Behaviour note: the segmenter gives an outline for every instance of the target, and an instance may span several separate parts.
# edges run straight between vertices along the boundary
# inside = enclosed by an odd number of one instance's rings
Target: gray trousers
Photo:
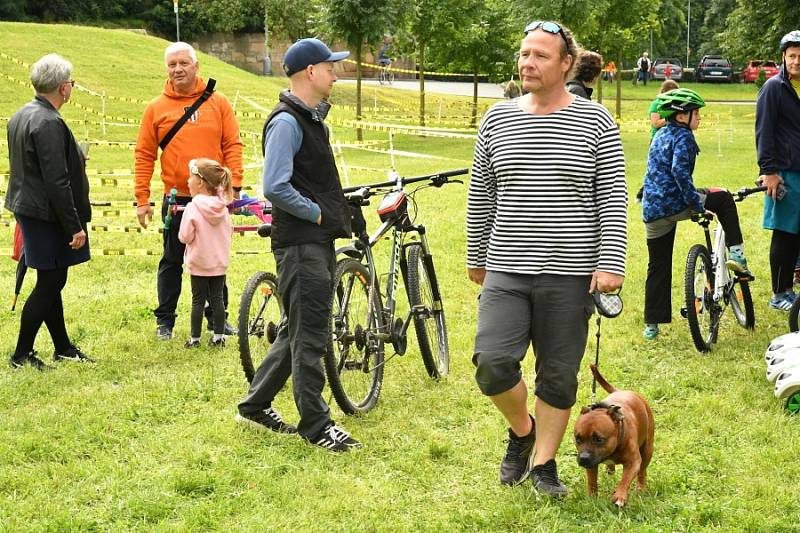
[[[279,248],[274,251],[277,265],[278,286],[287,320],[280,326],[276,340],[256,372],[248,394],[238,407],[241,414],[245,414],[268,408],[291,376],[293,380],[293,395],[300,417],[297,433],[308,439],[315,439],[330,421],[329,408],[322,396],[325,380],[322,359],[330,339],[330,318],[333,290],[333,276],[335,268],[335,253],[332,242],[306,244]]]

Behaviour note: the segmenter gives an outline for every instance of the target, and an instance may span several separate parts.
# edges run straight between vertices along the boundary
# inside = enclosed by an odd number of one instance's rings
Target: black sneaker
[[[224,328],[222,333],[227,336],[232,336],[238,334],[238,329],[234,327],[226,320]],[[207,331],[214,331],[214,324],[213,319],[207,319]]]
[[[314,445],[319,446],[333,452],[346,452],[356,448],[362,448],[363,444],[350,436],[349,432],[338,426],[332,420],[327,427],[314,439],[307,439]]]
[[[172,327],[164,325],[158,325],[157,328],[156,335],[158,339],[163,341],[170,340],[174,337]]]
[[[552,459],[543,464],[534,466],[531,472],[534,491],[554,497],[558,498],[567,496],[567,488],[560,481],[558,477],[557,470],[556,461]]]
[[[225,338],[220,338],[215,340],[212,336],[208,342],[208,346],[214,348],[224,348],[225,346]]]
[[[36,351],[31,351],[22,358],[21,359],[13,357],[10,360],[10,366],[14,369],[20,369],[26,364],[27,364],[40,371],[45,371],[52,370],[54,367],[45,363],[40,359],[36,357]]]
[[[73,345],[65,352],[61,354],[54,352],[53,357],[54,361],[66,361],[90,363],[94,363],[96,361],[84,353],[77,347]]]
[[[285,423],[280,414],[274,408],[270,407],[266,409],[252,413],[238,413],[235,418],[236,422],[240,424],[247,425],[259,430],[268,430],[280,433],[297,434],[297,428],[293,425]]]
[[[199,348],[201,345],[200,341],[195,339],[188,339],[184,344],[184,348],[189,349],[195,348]]]
[[[535,429],[535,421],[531,416],[532,426],[530,434],[524,437],[518,437],[509,427],[508,432],[507,449],[500,466],[500,473],[499,478],[501,484],[513,486],[523,482],[528,478],[530,471],[529,460],[533,450],[536,438]]]

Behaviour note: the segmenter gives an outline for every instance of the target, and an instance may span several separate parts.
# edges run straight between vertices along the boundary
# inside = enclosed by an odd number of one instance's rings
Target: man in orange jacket
[[[160,156],[161,176],[164,187],[161,204],[162,219],[167,215],[168,194],[173,187],[178,190],[177,203],[183,206],[191,200],[188,187],[188,161],[197,158],[211,158],[232,169],[232,185],[237,197],[241,188],[243,175],[242,156],[243,145],[239,137],[239,127],[229,102],[222,94],[215,92],[192,115],[162,151]],[[145,228],[152,219],[153,210],[150,204],[150,185],[160,142],[187,110],[203,94],[207,83],[198,76],[199,64],[194,49],[187,43],[177,42],[166,47],[165,58],[168,79],[161,94],[151,101],[146,108],[141,122],[135,153],[135,182],[134,189],[137,205],[137,215],[140,225]],[[164,340],[172,339],[178,300],[181,292],[184,246],[178,239],[181,212],[172,218],[170,229],[163,234],[164,251],[159,264],[157,279],[158,307],[155,311],[158,338]],[[235,330],[226,322],[225,334],[236,334]],[[224,293],[227,308],[227,286]]]

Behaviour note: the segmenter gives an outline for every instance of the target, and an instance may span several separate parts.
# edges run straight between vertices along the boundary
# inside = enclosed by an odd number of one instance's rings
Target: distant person
[[[665,66],[664,72],[665,76],[665,80],[671,79],[672,71],[672,66],[669,60],[667,60]]]
[[[511,99],[516,98],[520,96],[520,89],[516,82],[512,79],[505,85],[504,92],[504,97],[507,99]]]
[[[201,158],[189,162],[188,188],[193,200],[187,204],[181,220],[178,236],[180,241],[185,244],[184,264],[191,277],[192,301],[190,338],[185,343],[185,348],[199,347],[205,303],[209,302],[212,313],[214,329],[208,344],[213,347],[225,347],[225,310],[223,300],[223,292],[230,255],[232,224],[227,205],[232,201],[231,171],[214,160]]]
[[[637,61],[637,74],[635,78],[635,83],[638,83],[640,80],[646,87],[649,77],[649,71],[651,66],[651,62],[649,59],[648,52],[645,51]]]
[[[606,65],[603,70],[603,77],[606,81],[611,82],[613,81],[616,73],[617,69],[615,62],[611,59]]]
[[[780,74],[767,80],[760,90],[757,98],[755,129],[760,182],[768,188],[764,202],[763,227],[772,231],[770,259],[772,290],[769,306],[774,309],[788,311],[796,299],[793,289],[793,274],[800,249],[800,97],[800,29],[785,34],[779,43],[783,61]]]
[[[86,226],[91,219],[88,181],[85,171],[85,156],[59,111],[69,100],[75,83],[71,78],[72,64],[57,54],[50,54],[41,58],[32,65],[30,78],[36,94],[33,100],[18,110],[9,120],[7,129],[10,171],[4,207],[13,213],[23,235],[25,264],[37,271],[37,281],[22,310],[16,348],[9,363],[14,369],[29,365],[41,371],[52,368],[35,355],[34,342],[42,324],[46,325],[54,345],[53,360],[60,361],[94,362],[70,341],[65,324],[62,291],[66,284],[69,267],[91,260]]]
[[[569,80],[566,84],[567,91],[590,100],[593,92],[593,87],[596,83],[599,77],[602,66],[602,55],[592,51],[582,50],[579,55],[575,69],[573,79]]]
[[[170,190],[174,187],[178,190],[177,205],[186,205],[191,199],[188,187],[188,164],[190,160],[207,156],[231,169],[234,194],[238,198],[243,176],[242,153],[243,145],[239,137],[239,127],[230,103],[222,94],[214,91],[187,120],[165,147],[161,146],[160,160],[163,194],[159,195],[162,221],[167,213]],[[137,217],[141,226],[146,228],[153,217],[153,210],[149,203],[151,194],[150,185],[160,146],[168,133],[207,89],[207,83],[197,75],[200,67],[194,48],[183,41],[169,44],[165,51],[165,63],[168,77],[162,93],[150,102],[144,112],[135,149],[135,180],[134,189],[137,205]],[[178,238],[182,213],[178,212],[173,217],[169,230],[163,233],[163,253],[158,267],[157,280],[158,306],[155,310],[157,339],[172,340],[178,302],[181,292],[185,246]],[[214,330],[213,315],[209,307],[206,312],[209,321],[206,329]],[[226,320],[224,332],[228,335],[236,334],[236,330]],[[227,286],[224,291],[227,307]]]
[[[677,89],[659,95],[659,111],[669,122],[654,138],[649,150],[647,167],[644,179],[643,214],[649,259],[645,287],[644,327],[643,338],[653,341],[659,334],[659,325],[671,321],[672,261],[677,222],[708,211],[716,214],[725,232],[725,243],[728,248],[727,266],[743,280],[753,280],[753,275],[748,269],[736,204],[731,193],[723,189],[696,189],[692,180],[696,157],[700,151],[693,132],[701,125],[700,109],[706,105],[701,96],[690,89]]]
[[[384,67],[388,67],[392,64],[392,59],[389,55],[389,51],[391,47],[391,39],[387,38],[384,42],[379,51],[378,56],[377,63]]]

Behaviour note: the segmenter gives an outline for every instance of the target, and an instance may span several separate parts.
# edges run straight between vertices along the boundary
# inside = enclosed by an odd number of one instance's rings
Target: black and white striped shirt
[[[624,158],[619,131],[611,116],[603,106],[578,97],[569,106],[548,115],[533,115],[520,109],[517,99],[495,104],[482,120],[476,145],[468,201],[467,224],[467,265],[472,268],[483,267],[493,271],[528,274],[587,275],[597,270],[624,275],[627,239],[627,196]]]

